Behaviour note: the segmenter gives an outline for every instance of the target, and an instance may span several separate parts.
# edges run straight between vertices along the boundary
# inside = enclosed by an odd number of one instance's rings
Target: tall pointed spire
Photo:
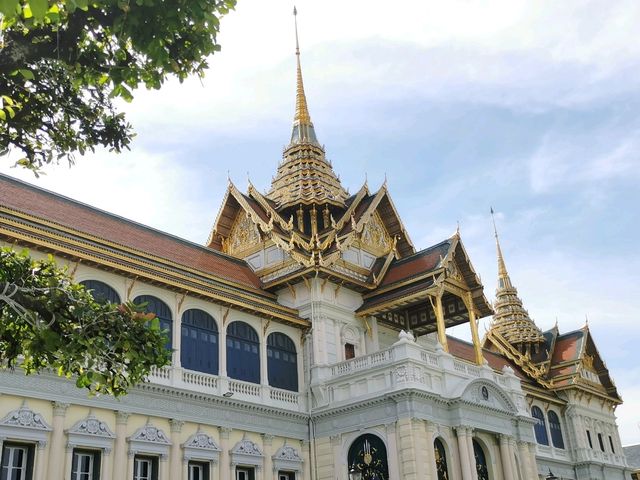
[[[343,208],[348,197],[348,193],[342,186],[330,163],[325,156],[324,148],[318,142],[308,109],[302,76],[297,21],[297,11],[294,6],[294,17],[296,48],[296,100],[294,120],[290,143],[283,152],[283,159],[278,168],[277,174],[272,181],[271,189],[266,196],[274,202],[277,210],[294,209],[299,212],[301,205],[330,205]]]
[[[308,109],[306,97],[304,90],[300,58],[300,53],[297,22],[297,10],[295,6],[293,11],[294,17],[296,48],[296,64],[297,68],[296,77],[297,82],[296,89],[296,103],[293,127],[291,139],[291,144],[302,143],[311,143],[316,144],[318,143]]]
[[[501,336],[506,341],[523,353],[536,354],[539,348],[545,341],[541,331],[529,315],[518,295],[517,289],[513,286],[507,271],[497,231],[493,208],[491,208],[491,212],[497,251],[498,275],[498,285],[494,307],[495,312],[491,326],[490,331]]]
[[[491,206],[491,213],[493,225],[496,244],[497,254],[498,272],[499,288],[508,288],[512,286],[510,278],[507,271],[499,240],[499,238],[495,221],[494,212],[493,208]]]

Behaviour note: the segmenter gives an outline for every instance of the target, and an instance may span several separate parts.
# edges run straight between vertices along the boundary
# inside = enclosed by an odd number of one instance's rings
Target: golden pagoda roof
[[[296,104],[291,139],[289,144],[283,153],[283,159],[278,167],[277,173],[272,182],[271,190],[267,193],[266,197],[274,202],[276,209],[280,210],[300,204],[319,204],[326,203],[344,208],[348,193],[342,186],[330,163],[326,158],[324,149],[318,142],[308,108],[303,81],[300,60],[300,54],[296,20]],[[297,13],[294,7],[294,19]]]
[[[527,345],[541,344],[545,342],[542,332],[529,315],[518,295],[517,289],[513,285],[508,274],[494,221],[494,230],[496,242],[498,270],[498,287],[496,291],[496,299],[494,303],[494,315],[490,330],[494,334],[498,334],[511,345],[519,347]]]

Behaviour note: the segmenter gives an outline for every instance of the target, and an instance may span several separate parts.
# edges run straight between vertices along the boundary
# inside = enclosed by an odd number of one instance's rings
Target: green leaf
[[[13,108],[9,106],[5,106],[4,109],[5,110],[9,113],[10,118],[13,119],[15,116],[15,112]]]
[[[16,8],[20,0],[0,0],[0,13],[6,17],[10,17],[14,16],[17,12]]]
[[[6,112],[5,114],[4,110],[0,109],[0,120],[6,121]]]
[[[37,20],[43,20],[49,8],[48,0],[30,0],[29,4],[34,17]]]
[[[32,80],[35,78],[33,73],[31,70],[25,69],[20,69],[19,72],[26,80]]]

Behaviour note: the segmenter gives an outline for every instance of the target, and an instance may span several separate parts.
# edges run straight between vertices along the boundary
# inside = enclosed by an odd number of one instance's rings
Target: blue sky
[[[370,188],[377,188],[387,175],[390,192],[416,246],[424,248],[452,234],[460,222],[462,238],[491,299],[496,285],[495,251],[488,208],[494,207],[509,271],[532,317],[545,330],[558,321],[561,331],[580,328],[588,315],[590,328],[626,403],[617,410],[623,443],[640,443],[640,366],[636,360],[640,334],[640,257],[636,245],[640,230],[640,44],[637,40],[640,6],[636,1],[598,2],[532,2],[512,0],[485,2],[407,2],[391,11],[388,2],[374,1],[298,1],[303,73],[310,110],[317,133],[345,186],[355,193],[367,176]],[[290,2],[239,1],[238,9],[222,21],[222,52],[212,58],[206,79],[170,82],[159,92],[138,92],[133,103],[124,106],[138,134],[131,152],[117,156],[102,152],[79,159],[76,167],[52,166],[41,180],[2,165],[0,169],[34,183],[200,243],[206,240],[222,199],[228,175],[244,189],[248,172],[254,185],[267,190],[290,132],[294,101],[294,48]],[[458,335],[468,337],[466,327],[456,327]]]

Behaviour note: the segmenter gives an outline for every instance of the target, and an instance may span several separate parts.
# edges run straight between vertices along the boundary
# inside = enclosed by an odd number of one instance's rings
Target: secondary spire
[[[291,139],[291,144],[311,143],[318,144],[313,125],[311,121],[304,89],[301,67],[299,41],[297,23],[297,10],[295,6],[293,11],[294,19],[296,46],[297,81],[296,90],[296,103],[292,134]]]

